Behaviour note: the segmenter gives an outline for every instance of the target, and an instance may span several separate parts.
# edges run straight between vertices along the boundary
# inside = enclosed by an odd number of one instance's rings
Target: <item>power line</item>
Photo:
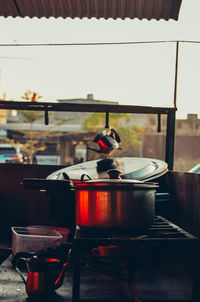
[[[38,58],[30,58],[26,57],[28,58],[24,57],[14,57],[4,56],[0,56],[0,61],[1,59],[8,60],[13,60],[28,61],[50,61],[53,59],[48,59],[44,58],[46,59]]]
[[[23,47],[42,46],[92,46],[111,45],[122,45],[141,44],[149,44],[172,42],[177,42],[175,41],[129,41],[127,42],[99,42],[75,43],[28,43],[10,44],[0,44],[0,47],[15,47],[19,46]]]
[[[199,44],[200,42],[200,41],[179,40],[159,40],[157,41],[135,41],[115,42],[95,42],[75,43],[12,43],[6,44],[8,43],[2,44],[0,44],[0,47],[34,47],[59,46],[97,46],[116,45],[123,45],[142,44],[150,44],[169,43],[174,43],[178,42],[183,43],[194,43]]]

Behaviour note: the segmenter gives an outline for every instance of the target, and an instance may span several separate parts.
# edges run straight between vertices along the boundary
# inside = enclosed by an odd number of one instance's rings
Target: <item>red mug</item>
[[[61,286],[63,282],[65,274],[65,271],[69,263],[62,264],[59,259],[49,258],[38,258],[33,256],[33,257],[29,259],[23,258],[19,258],[15,264],[15,268],[21,277],[25,285],[27,295],[29,296],[31,295],[47,293],[51,292],[55,290]],[[26,264],[27,272],[27,281],[19,269],[18,264],[21,260]]]
[[[97,248],[93,248],[92,252],[95,256],[102,257],[102,260],[107,261],[113,260],[117,258],[119,259],[120,254],[119,249],[117,246],[98,246]]]

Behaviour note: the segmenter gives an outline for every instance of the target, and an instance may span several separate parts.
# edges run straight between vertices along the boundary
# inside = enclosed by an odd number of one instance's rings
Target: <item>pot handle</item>
[[[71,181],[70,180],[70,178],[67,173],[63,172],[62,174],[64,179],[67,180]]]
[[[84,181],[84,177],[86,177],[90,180],[92,180],[92,179],[89,175],[85,174],[82,174],[81,177],[81,181]]]
[[[57,190],[66,189],[66,188],[69,183],[66,179],[62,180],[48,179],[30,178],[25,178],[22,183],[25,189],[35,189],[53,191]]]

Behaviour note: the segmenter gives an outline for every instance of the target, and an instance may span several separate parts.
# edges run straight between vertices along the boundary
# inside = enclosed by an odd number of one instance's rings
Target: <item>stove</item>
[[[114,229],[90,228],[82,228],[76,225],[75,239],[93,241],[104,241],[106,242],[118,240],[133,240],[138,241],[138,240],[142,241],[151,240],[174,240],[175,238],[178,240],[196,240],[197,238],[191,234],[185,231],[181,228],[163,217],[159,216],[155,216],[153,225],[146,229],[140,232],[136,232],[130,229]]]
[[[141,301],[135,288],[134,283],[135,272],[138,266],[144,257],[152,257],[153,254],[156,257],[178,257],[178,259],[187,259],[187,261],[191,270],[193,280],[192,301],[199,301],[199,267],[198,254],[199,250],[198,243],[198,238],[189,233],[165,218],[160,216],[155,216],[153,225],[141,233],[136,233],[131,230],[118,233],[108,229],[100,230],[97,232],[88,232],[88,230],[77,226],[76,229],[73,244],[72,254],[73,272],[73,289],[72,298],[73,302],[79,302],[80,298],[80,274],[81,256],[84,252],[99,246],[117,246],[121,250],[123,271],[122,273],[121,268],[107,264],[96,258],[97,261],[89,261],[89,264],[92,264],[94,268],[98,269],[104,273],[107,273],[111,276],[127,281],[129,286],[133,301]],[[88,257],[89,260],[94,259],[94,257]]]

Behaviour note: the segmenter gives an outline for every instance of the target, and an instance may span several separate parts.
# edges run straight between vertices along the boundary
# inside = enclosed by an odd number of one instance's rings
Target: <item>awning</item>
[[[81,19],[85,17],[89,19],[93,17],[98,19],[102,18],[123,19],[127,18],[134,19],[134,18],[151,20],[152,19],[160,20],[161,19],[167,20],[171,19],[178,20],[179,13],[182,0],[0,0],[0,16],[7,17],[28,17],[32,18],[35,17],[39,18],[44,17],[48,18],[50,17],[75,18],[77,17]]]

